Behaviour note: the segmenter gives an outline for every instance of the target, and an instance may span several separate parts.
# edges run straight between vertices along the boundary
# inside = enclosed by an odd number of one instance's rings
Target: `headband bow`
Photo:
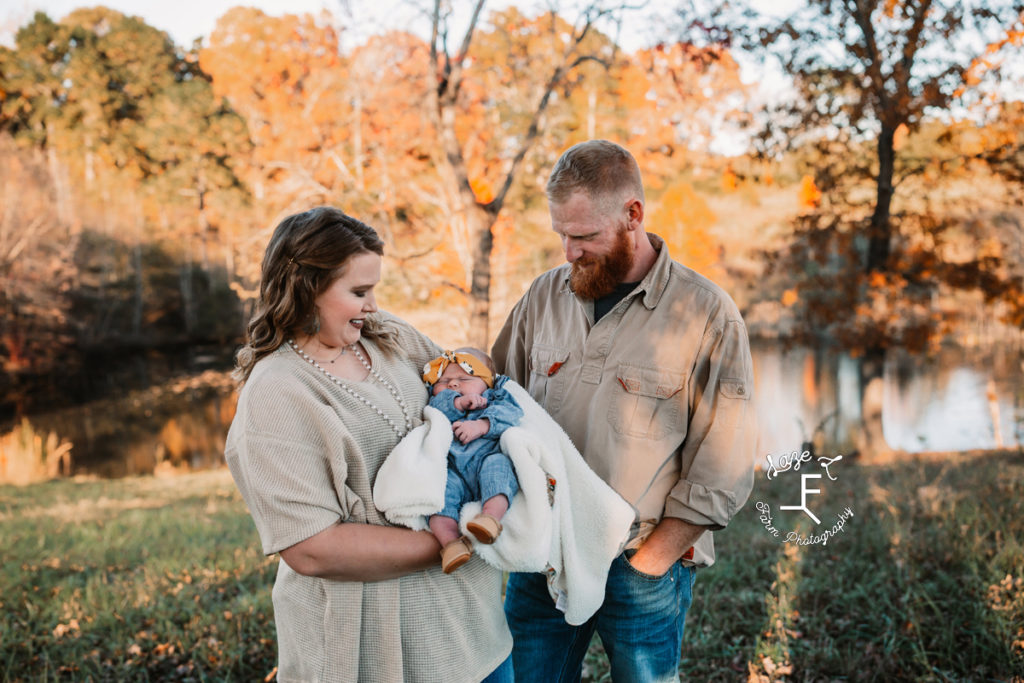
[[[429,387],[436,383],[450,364],[456,363],[467,373],[482,380],[489,388],[493,388],[493,374],[482,360],[470,353],[466,352],[444,351],[441,355],[428,363],[424,366],[422,378]]]

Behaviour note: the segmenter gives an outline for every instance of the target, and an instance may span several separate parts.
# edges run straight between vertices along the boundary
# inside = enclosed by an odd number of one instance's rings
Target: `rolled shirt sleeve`
[[[748,337],[742,320],[730,320],[705,335],[690,390],[690,418],[687,438],[681,449],[681,477],[666,499],[664,514],[715,530],[723,528],[746,501],[753,485],[753,457],[757,435],[755,413],[752,406],[753,374]]]

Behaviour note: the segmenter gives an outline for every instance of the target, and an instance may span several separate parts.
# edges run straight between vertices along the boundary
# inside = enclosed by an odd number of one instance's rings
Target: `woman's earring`
[[[318,314],[314,313],[313,318],[311,322],[307,324],[305,330],[307,334],[312,335],[317,334],[320,330],[321,325]]]

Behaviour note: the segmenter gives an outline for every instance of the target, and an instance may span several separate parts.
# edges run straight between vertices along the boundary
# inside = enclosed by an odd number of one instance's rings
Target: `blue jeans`
[[[584,624],[574,627],[565,622],[563,613],[556,609],[547,589],[546,577],[542,574],[512,573],[506,591],[505,612],[514,639],[513,660],[517,682],[579,683],[582,663],[594,631],[598,633],[609,658],[612,680],[616,683],[648,683],[678,681],[678,668],[686,613],[691,603],[695,569],[676,562],[664,576],[656,577],[639,572],[630,565],[623,553],[612,562],[606,586],[605,599],[599,611]]]
[[[511,654],[492,672],[480,683],[514,683],[513,662]]]
[[[470,501],[484,502],[495,495],[505,494],[510,503],[518,491],[519,487],[511,460],[501,450],[474,459],[466,464],[469,470],[461,472],[454,468],[450,458],[447,473],[444,507],[439,514],[459,520],[459,512],[464,504]],[[475,472],[471,471],[473,467],[480,468]]]

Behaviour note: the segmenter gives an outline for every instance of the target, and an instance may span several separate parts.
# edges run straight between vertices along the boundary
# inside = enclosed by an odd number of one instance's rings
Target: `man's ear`
[[[644,206],[642,200],[635,198],[630,198],[626,204],[626,209],[628,224],[626,229],[633,230],[641,229],[643,224],[644,214]]]

